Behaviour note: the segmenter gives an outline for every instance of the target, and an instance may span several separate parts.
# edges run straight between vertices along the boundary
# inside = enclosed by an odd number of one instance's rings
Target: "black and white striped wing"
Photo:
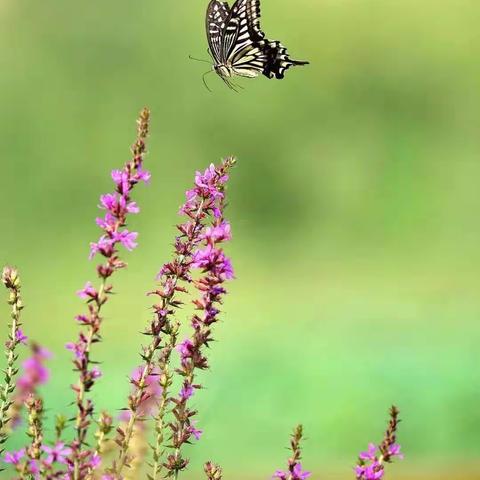
[[[296,65],[304,65],[309,63],[290,59],[286,49],[280,42],[267,40],[260,26],[260,0],[236,0],[230,10],[226,2],[221,2],[217,0],[211,0],[207,12],[207,33],[210,49],[217,65],[226,65],[232,68],[234,74],[247,77],[254,77],[261,73],[270,78],[282,79],[287,68]]]
[[[235,26],[237,32],[233,33],[233,27],[230,35],[236,40],[232,43],[230,38],[228,38],[228,31],[225,32],[225,46],[229,47],[227,51],[227,60],[231,65],[237,75],[249,77],[254,77],[263,72],[263,68],[267,58],[263,51],[263,46],[265,45],[264,34],[260,28],[260,0],[237,0],[231,9],[229,22],[227,29],[230,25]]]
[[[237,0],[233,6],[230,13],[230,17],[238,19],[238,33],[235,44],[229,51],[227,58],[231,63],[236,73],[242,76],[255,76],[259,73],[271,78],[283,79],[286,70],[292,66],[299,65],[304,65],[308,63],[297,61],[290,59],[286,48],[278,41],[271,41],[265,38],[265,34],[260,27],[260,0]]]
[[[227,24],[230,12],[229,7],[227,2],[223,2],[216,0],[211,0],[207,8],[206,23],[207,38],[211,54],[217,64],[224,62],[223,36],[223,33]]]

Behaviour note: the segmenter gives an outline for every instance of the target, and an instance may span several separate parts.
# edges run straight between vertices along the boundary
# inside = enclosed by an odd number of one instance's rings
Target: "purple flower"
[[[115,242],[121,243],[127,250],[132,251],[138,245],[135,241],[138,235],[138,232],[129,232],[128,230],[124,230],[120,232],[114,232],[113,235],[112,240]]]
[[[151,176],[150,172],[142,169],[143,168],[138,168],[136,174],[136,179],[139,181],[144,181],[142,182],[147,183],[150,181],[151,177]]]
[[[72,342],[68,342],[65,346],[65,348],[73,353],[74,353],[76,359],[83,359],[85,354],[85,344],[82,342],[76,343]]]
[[[130,184],[129,173],[124,170],[114,170],[111,172],[111,176],[114,182],[117,186],[120,191],[123,195],[128,194],[131,188]]]
[[[355,472],[358,480],[377,480],[382,478],[384,474],[384,467],[376,459],[372,464],[368,465],[359,465],[355,467]]]
[[[307,471],[302,471],[302,468],[301,463],[296,463],[292,471],[292,480],[305,480],[309,477],[311,476],[311,472]]]
[[[87,282],[82,290],[77,291],[77,296],[78,296],[83,299],[85,299],[92,298],[92,299],[97,297],[98,293],[91,283],[92,282]]]
[[[195,439],[198,440],[200,439],[202,434],[203,434],[203,430],[196,429],[194,425],[197,422],[195,422],[190,425],[189,424],[188,431],[189,433],[194,436]]]
[[[186,339],[180,343],[176,348],[179,353],[180,353],[182,360],[184,360],[190,357],[192,353],[193,342],[189,339]]]
[[[194,392],[194,389],[192,385],[187,382],[185,382],[181,390],[180,395],[182,399],[186,400],[193,396]]]
[[[401,448],[399,444],[395,444],[395,443],[388,447],[388,452],[391,457],[398,457],[399,459],[403,459],[404,457],[402,453],[400,451]]]
[[[98,217],[96,220],[97,225],[104,230],[108,231],[113,230],[114,226],[115,228],[116,221],[115,217],[110,213],[108,211],[103,218]]]
[[[114,241],[110,238],[104,235],[99,240],[97,243],[91,242],[90,245],[90,253],[89,258],[90,260],[94,257],[96,253],[101,253],[104,257],[109,257],[113,255],[114,247]]]
[[[224,221],[220,225],[213,227],[208,227],[205,231],[203,238],[207,240],[208,243],[218,243],[231,240],[232,236],[231,235],[231,227],[229,223]]]
[[[25,449],[21,449],[21,450],[9,452],[6,452],[4,458],[4,462],[8,464],[17,465],[19,464],[21,460],[25,455]]]
[[[97,469],[101,464],[102,459],[101,458],[97,453],[93,453],[90,457],[88,464],[88,467],[93,470]]]
[[[280,470],[276,470],[272,477],[273,478],[277,478],[281,480],[286,480],[288,476],[289,475],[285,472]]]
[[[16,332],[16,340],[21,343],[26,344],[27,344],[28,337],[25,335],[21,329],[18,329]]]
[[[100,202],[102,204],[98,207],[103,209],[108,210],[113,213],[116,211],[118,203],[117,199],[117,195],[109,193],[110,194],[105,194],[100,196]]]
[[[371,443],[369,443],[367,451],[364,451],[359,454],[359,458],[362,460],[366,461],[371,460],[375,460],[376,458],[376,454],[377,448],[375,444]]]
[[[156,412],[158,405],[158,401],[163,391],[159,381],[160,370],[156,366],[145,379],[146,388],[140,404],[138,406],[138,410],[139,416],[152,415]],[[131,382],[135,390],[136,387],[141,378],[141,376],[145,367],[141,365],[134,370],[131,375]],[[131,413],[129,411],[125,411],[120,414],[119,418],[123,421],[128,421]]]
[[[31,459],[28,464],[29,472],[35,476],[36,477],[40,472],[40,468],[38,464],[38,462],[39,461]]]
[[[216,248],[209,244],[203,249],[198,250],[194,253],[193,258],[192,267],[199,268],[210,271],[218,277],[222,279],[230,279],[234,277],[234,274],[230,259],[226,257],[223,251]]]
[[[45,446],[47,445],[42,446],[42,450],[47,454],[47,458],[45,459],[45,463],[49,465],[54,463],[58,463],[67,464],[66,457],[71,454],[71,450],[69,447],[65,447],[65,444],[62,442],[57,442],[54,447]]]
[[[37,386],[47,383],[49,379],[49,371],[44,364],[47,359],[51,357],[51,354],[45,349],[35,344],[32,348],[33,352],[32,356],[24,360],[22,364],[23,372],[21,376],[17,380],[16,384],[19,391],[19,401],[23,402],[30,394],[35,392]]]

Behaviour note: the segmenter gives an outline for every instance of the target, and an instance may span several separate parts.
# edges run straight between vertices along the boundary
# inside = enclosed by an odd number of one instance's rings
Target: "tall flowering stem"
[[[302,470],[302,466],[300,462],[301,458],[301,441],[303,437],[303,429],[302,425],[298,425],[291,436],[290,447],[292,454],[288,461],[288,466],[287,471],[278,470],[274,473],[273,478],[277,478],[281,480],[306,480],[311,474],[311,472],[305,471]]]
[[[220,200],[224,195],[224,185],[228,179],[228,172],[235,162],[233,158],[228,158],[218,167],[211,165],[205,173],[196,172],[195,187],[187,192],[187,200],[179,212],[187,217],[187,221],[177,226],[180,234],[176,239],[174,257],[172,261],[164,264],[158,275],[159,287],[149,294],[159,297],[159,301],[153,305],[154,315],[144,334],[151,338],[150,343],[142,349],[141,355],[143,362],[140,375],[131,378],[133,390],[128,400],[129,421],[125,427],[118,430],[117,443],[120,447],[119,456],[108,471],[111,477],[120,479],[124,468],[130,464],[129,447],[135,424],[145,418],[145,409],[141,407],[150,396],[147,379],[154,373],[158,364],[160,369],[158,382],[162,389],[156,421],[156,438],[153,455],[152,477],[157,478],[162,467],[161,463],[164,419],[169,388],[171,384],[171,375],[165,366],[169,365],[171,352],[177,343],[179,323],[174,317],[177,308],[182,307],[182,302],[178,295],[187,292],[186,285],[192,282],[191,271],[194,265],[194,256],[198,246],[202,242],[207,229],[206,220],[220,211]]]
[[[176,325],[174,331],[175,333],[170,335],[169,342],[160,352],[158,364],[161,373],[159,381],[162,391],[159,403],[158,412],[155,418],[155,442],[152,446],[153,454],[153,458],[151,479],[156,480],[160,474],[162,467],[162,462],[164,451],[163,445],[165,438],[166,416],[167,412],[170,388],[173,382],[173,373],[170,367],[170,360],[172,351],[177,343],[178,333],[178,326]]]
[[[355,470],[357,480],[377,480],[383,478],[385,471],[385,463],[391,463],[395,456],[403,460],[403,456],[400,452],[400,445],[396,443],[396,437],[399,421],[399,410],[393,405],[390,410],[390,420],[382,442],[377,446],[370,442],[367,451],[360,453],[358,463]]]
[[[43,427],[42,423],[43,417],[43,400],[30,395],[24,403],[28,413],[28,429],[27,434],[31,439],[31,443],[26,449],[26,459],[23,468],[23,474],[26,476],[31,476],[39,473],[43,473],[43,469],[41,465],[40,460],[42,454],[43,434]]]
[[[7,365],[4,374],[4,381],[0,391],[0,453],[3,453],[3,445],[6,441],[8,437],[8,432],[5,428],[10,420],[9,410],[13,403],[12,397],[16,388],[15,380],[18,370],[16,363],[18,358],[17,347],[20,343],[26,343],[27,338],[23,333],[21,329],[20,316],[23,305],[20,293],[21,287],[20,280],[17,270],[11,267],[4,267],[1,279],[3,284],[9,292],[9,297],[8,302],[11,307],[11,318],[9,338],[5,344],[5,353],[7,361]]]
[[[79,480],[88,476],[97,462],[93,450],[84,450],[94,410],[93,401],[86,396],[102,373],[91,359],[91,346],[101,340],[100,328],[103,320],[101,314],[102,307],[108,300],[113,288],[109,281],[110,277],[118,270],[127,266],[119,257],[118,247],[121,245],[128,250],[133,250],[136,246],[137,233],[126,229],[128,215],[138,213],[139,209],[136,203],[131,200],[131,193],[136,184],[142,181],[147,182],[151,175],[142,168],[146,149],[146,139],[148,134],[150,113],[146,107],[139,115],[136,142],[131,146],[132,159],[124,165],[123,170],[114,170],[111,175],[115,185],[115,192],[100,196],[100,208],[106,212],[103,218],[97,218],[96,222],[102,231],[101,239],[90,245],[90,259],[99,253],[104,261],[97,266],[97,272],[101,283],[97,290],[89,281],[77,295],[86,300],[87,312],[76,317],[81,327],[81,331],[76,342],[67,344],[67,348],[74,353],[73,363],[79,377],[77,383],[71,387],[75,391],[77,412],[75,422],[76,435],[70,446],[72,451],[69,461],[71,468],[70,479]]]
[[[190,264],[190,268],[200,270],[199,278],[192,281],[201,297],[193,301],[196,311],[191,320],[193,332],[190,338],[185,339],[177,348],[180,353],[180,366],[176,371],[183,379],[182,387],[178,395],[172,399],[173,405],[172,411],[174,419],[169,425],[171,432],[171,443],[174,452],[168,455],[165,464],[169,476],[175,476],[187,466],[188,460],[182,453],[183,446],[194,438],[198,440],[203,432],[196,428],[194,417],[197,412],[190,407],[190,399],[201,386],[196,380],[197,371],[209,368],[205,350],[212,340],[212,327],[219,319],[219,307],[226,292],[223,286],[225,281],[233,278],[233,270],[230,260],[219,245],[231,239],[230,224],[224,219],[225,199],[224,185],[228,179],[227,171],[234,163],[234,159],[226,159],[221,168],[216,169],[213,165],[202,174],[197,173],[194,189],[187,192],[187,201],[181,211],[191,218],[195,218],[199,210],[203,210],[209,221],[209,226],[198,235]]]

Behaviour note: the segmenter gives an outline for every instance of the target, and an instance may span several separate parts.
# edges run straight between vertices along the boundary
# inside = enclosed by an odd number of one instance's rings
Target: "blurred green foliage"
[[[149,316],[147,292],[161,264],[169,258],[177,210],[196,170],[230,153],[240,157],[230,185],[230,214],[235,236],[230,250],[237,273],[211,355],[211,371],[202,375],[207,388],[195,397],[205,438],[191,452],[195,468],[209,457],[225,466],[226,473],[265,476],[284,463],[289,432],[296,422],[304,422],[307,436],[304,463],[322,475],[326,464],[348,479],[358,451],[381,437],[390,404],[394,401],[402,411],[400,438],[408,459],[392,469],[392,478],[436,463],[439,469],[454,468],[459,479],[460,466],[474,464],[480,443],[479,292],[480,73],[478,23],[480,3],[470,0],[296,0],[262,0],[263,27],[269,37],[284,41],[294,58],[311,60],[311,66],[289,70],[285,80],[240,80],[246,91],[236,95],[212,74],[207,78],[213,94],[204,89],[201,78],[206,65],[188,60],[188,54],[207,58],[203,19],[207,1],[183,2],[168,0],[77,2],[61,0],[0,0],[0,155],[2,166],[0,260],[18,265],[24,280],[26,332],[56,352],[53,362],[54,379],[45,391],[51,417],[56,409],[71,412],[69,384],[75,380],[63,345],[77,334],[73,318],[83,307],[73,293],[94,276],[94,265],[87,260],[88,244],[99,235],[94,220],[98,195],[111,189],[109,171],[127,160],[137,112],[146,103],[152,110],[153,120],[147,165],[154,175],[150,186],[135,191],[142,210],[130,226],[140,232],[140,248],[127,256],[130,268],[115,279],[117,295],[107,308],[103,343],[96,349],[106,375],[93,395],[100,409],[124,407],[128,374],[137,363],[141,329]]]

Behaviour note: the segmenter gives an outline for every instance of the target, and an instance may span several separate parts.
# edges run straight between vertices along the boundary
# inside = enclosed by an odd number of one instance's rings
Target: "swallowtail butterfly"
[[[260,27],[260,0],[236,0],[231,9],[227,2],[216,0],[211,0],[207,8],[206,21],[206,28],[210,54],[213,60],[213,69],[229,87],[233,88],[230,78],[235,76],[248,77],[252,78],[262,74],[269,78],[283,79],[286,70],[292,66],[309,64],[309,62],[291,60],[285,47],[278,41],[268,40]]]

